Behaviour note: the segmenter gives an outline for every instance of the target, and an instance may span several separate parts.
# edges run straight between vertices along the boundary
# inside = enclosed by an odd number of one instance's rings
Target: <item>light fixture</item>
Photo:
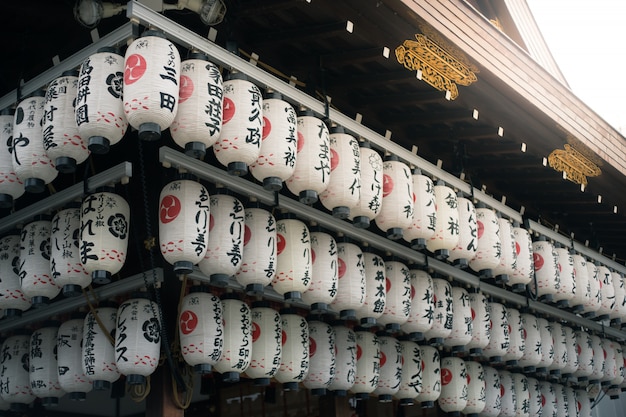
[[[206,25],[212,26],[221,23],[226,13],[226,7],[223,0],[179,0],[177,4],[177,8],[180,9],[186,8],[195,12],[199,15],[202,22]]]
[[[75,19],[83,26],[90,29],[95,28],[103,18],[111,17],[121,13],[122,11],[126,9],[126,6],[117,3],[103,2],[100,0],[77,0],[73,10]]]

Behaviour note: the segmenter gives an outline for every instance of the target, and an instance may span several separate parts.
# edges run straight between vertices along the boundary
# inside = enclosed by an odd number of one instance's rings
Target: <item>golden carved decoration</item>
[[[496,27],[496,28],[502,32],[503,32],[503,28],[501,24],[501,23],[497,17],[493,19],[488,20]]]
[[[563,149],[557,149],[551,152],[548,158],[549,165],[557,171],[565,173],[568,180],[577,184],[587,185],[587,177],[595,177],[601,175],[601,170],[597,165],[571,145],[566,143]]]
[[[458,97],[458,91],[457,84],[467,86],[478,80],[474,72],[450,53],[424,35],[420,34],[415,34],[416,41],[410,40],[405,40],[402,45],[398,46],[395,51],[396,57],[399,63],[403,64],[405,68],[418,72],[418,77],[440,91],[449,91],[452,100]]]

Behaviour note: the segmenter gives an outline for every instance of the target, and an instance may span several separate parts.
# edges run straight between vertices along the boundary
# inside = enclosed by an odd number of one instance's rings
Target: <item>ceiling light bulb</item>
[[[73,10],[75,19],[83,26],[90,29],[95,28],[103,18],[111,17],[120,13],[127,7],[124,5],[107,2],[103,2],[100,0],[77,0]]]
[[[179,9],[185,8],[193,11],[197,13],[204,24],[209,26],[216,25],[222,22],[226,12],[226,7],[223,0],[179,0],[178,5]]]

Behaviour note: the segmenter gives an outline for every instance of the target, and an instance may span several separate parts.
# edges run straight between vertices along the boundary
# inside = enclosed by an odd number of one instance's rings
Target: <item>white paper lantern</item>
[[[0,308],[4,311],[5,317],[12,317],[21,316],[22,311],[29,309],[31,305],[30,298],[25,296],[21,287],[21,280],[19,275],[20,269],[20,251],[21,239],[17,231],[0,238],[0,278]]]
[[[311,245],[311,281],[308,290],[302,294],[302,300],[311,306],[311,310],[315,313],[322,313],[328,311],[328,305],[332,303],[337,294],[338,280],[338,261],[337,244],[334,238],[330,234],[319,231],[312,231],[310,235]]]
[[[10,408],[12,411],[24,413],[29,405],[36,399],[30,387],[29,370],[30,340],[30,335],[20,335],[18,334],[7,338],[2,345],[2,357],[0,360],[0,383],[3,388],[0,392],[0,397],[6,402],[11,403]]]
[[[478,233],[476,210],[472,201],[464,197],[460,193],[457,197],[459,217],[459,240],[456,246],[450,252],[448,260],[458,267],[465,268],[469,265],[469,261],[475,257],[478,247],[477,245]]]
[[[103,47],[83,61],[80,72],[75,109],[75,116],[79,134],[87,143],[88,149],[95,154],[104,154],[108,153],[110,146],[118,143],[123,137],[128,127],[128,122],[124,109],[123,96],[125,63],[117,48]],[[129,68],[131,74],[133,69]]]
[[[381,210],[375,220],[377,227],[386,233],[387,238],[394,240],[402,238],[403,234],[403,230],[411,226],[413,219],[414,205],[413,194],[414,196],[412,176],[409,167],[403,162],[399,161],[395,155],[386,156],[383,166],[383,197]]]
[[[556,417],[571,417],[569,408],[569,404],[567,398],[567,394],[566,387],[560,384],[553,384],[555,393],[556,401]],[[573,413],[573,416],[575,417],[577,413]]]
[[[554,249],[558,265],[559,279],[557,287],[557,291],[553,298],[559,308],[566,308],[570,306],[569,302],[574,298],[576,290],[573,259],[567,248],[564,248],[557,244]]]
[[[436,258],[441,259],[446,259],[449,255],[450,250],[454,249],[458,243],[459,239],[459,220],[458,199],[453,189],[445,185],[441,180],[434,186],[436,210],[436,216],[435,235],[428,240],[427,245],[428,251],[434,253]]]
[[[383,315],[377,319],[378,323],[386,326],[387,330],[392,331],[396,331],[400,330],[400,326],[406,322],[410,316],[411,306],[411,280],[408,267],[403,263],[395,260],[385,261],[385,291],[386,295],[385,307]]]
[[[357,344],[356,349],[356,364],[355,381],[350,391],[355,394],[356,399],[367,399],[369,396],[377,387],[380,374],[380,350],[378,337],[373,333],[361,330],[355,331]]]
[[[618,374],[618,371],[616,359],[616,352],[614,348],[611,340],[602,337],[601,343],[604,358],[603,363],[603,375],[600,379],[602,386],[609,386],[612,380],[616,378]]]
[[[31,390],[34,395],[42,399],[42,405],[47,406],[57,405],[59,400],[65,393],[59,383],[59,376],[57,364],[57,341],[58,323],[52,322],[44,323],[43,327],[33,332],[30,339],[30,354],[29,358],[30,372],[29,374]]]
[[[599,336],[595,335],[591,335],[592,342],[593,358],[592,372],[589,378],[589,383],[592,384],[598,383],[604,376],[604,365],[606,357],[602,344],[602,340]]]
[[[411,305],[410,314],[406,322],[400,328],[409,335],[410,339],[418,341],[424,339],[424,333],[431,329],[434,321],[434,311],[435,307],[433,279],[425,270],[413,269],[409,271],[411,279]]]
[[[178,110],[179,96],[180,68],[181,64],[178,50],[174,44],[167,40],[162,32],[155,30],[147,30],[141,37],[136,39],[128,46],[125,56],[124,83],[123,91],[124,109],[128,121],[131,126],[138,130],[138,135],[141,140],[151,141],[160,139],[162,131],[166,129],[171,125]]]
[[[79,236],[80,236],[80,207],[72,207],[60,211],[54,216],[52,220],[50,256],[50,268],[53,279],[58,286],[62,288],[63,295],[67,297],[77,296],[82,294],[82,290],[91,284],[91,276],[85,270],[80,260]]]
[[[276,273],[272,281],[272,286],[275,291],[283,296],[285,300],[297,300],[301,299],[303,293],[308,290],[311,284],[311,247],[310,236],[308,228],[303,222],[294,218],[285,218],[277,221],[277,264]]]
[[[360,182],[361,186],[359,200],[357,204],[350,211],[350,218],[355,226],[361,228],[368,228],[371,221],[377,217],[380,212],[382,206],[383,190],[383,162],[381,157],[378,152],[370,148],[369,143],[363,142],[360,146]]]
[[[591,318],[595,317],[601,306],[602,300],[601,283],[598,269],[594,262],[588,261],[586,262],[587,268],[589,289],[590,297],[584,305],[583,314],[584,317]]]
[[[335,396],[345,396],[355,383],[357,347],[356,336],[355,332],[351,329],[343,325],[336,325],[332,327],[335,334],[336,355],[335,368],[335,374],[328,388]]]
[[[605,265],[596,265],[598,269],[598,276],[600,281],[601,299],[601,303],[600,308],[597,313],[598,317],[598,320],[605,320],[609,318],[614,306],[615,300],[615,287],[613,283],[613,277],[611,272]]]
[[[526,373],[534,372],[541,360],[543,347],[538,321],[536,317],[529,313],[522,313],[521,318],[522,329],[524,340],[524,349],[522,357],[518,360],[518,364],[523,370]]]
[[[610,390],[620,391],[619,388],[624,380],[624,374],[625,370],[624,367],[623,354],[623,350],[622,346],[618,343],[614,341],[610,341],[611,346],[614,351],[615,355],[615,367],[616,369],[615,376],[610,382]]]
[[[484,409],[486,405],[486,383],[484,369],[480,363],[475,361],[465,361],[465,365],[467,374],[467,403],[462,412],[467,417],[478,417],[478,413],[481,413]]]
[[[235,277],[238,283],[244,287],[248,293],[258,294],[263,292],[264,288],[270,284],[276,272],[277,254],[277,241],[276,220],[270,212],[262,208],[256,207],[250,207],[245,209],[243,251],[243,255],[240,269],[236,273]]]
[[[562,370],[563,378],[569,378],[578,370],[579,364],[579,360],[577,352],[576,343],[576,336],[573,329],[568,326],[563,326],[563,330],[565,335],[566,343],[567,360],[565,366]]]
[[[181,62],[179,95],[177,112],[170,126],[170,134],[177,145],[184,149],[186,154],[199,159],[203,159],[206,153],[206,149],[212,146],[218,139],[222,128],[223,98],[223,80],[219,69],[216,65],[209,61],[208,56],[202,53],[191,53],[188,59]]]
[[[158,315],[159,306],[154,302],[144,297],[137,296],[122,303],[118,309],[115,337],[116,364],[120,373],[126,376],[127,383],[133,385],[143,384],[147,376],[151,375],[156,369],[159,362],[161,342],[161,325]]]
[[[241,266],[244,249],[243,245],[245,226],[245,209],[240,200],[233,196],[225,194],[218,194],[210,196],[210,208],[207,251],[202,260],[198,264],[200,269],[213,285],[226,286],[230,277],[234,276]]]
[[[498,417],[501,411],[502,391],[500,376],[499,372],[494,367],[484,366],[486,394],[485,392],[485,407],[479,416],[490,417]]]
[[[402,373],[401,383],[398,392],[394,395],[399,401],[400,405],[413,405],[414,398],[421,392],[422,386],[422,361],[420,348],[417,343],[407,340],[401,340],[400,342],[402,353]]]
[[[187,274],[193,271],[193,266],[203,260],[206,254],[209,237],[210,209],[209,193],[203,185],[190,179],[182,178],[171,182],[162,189],[159,200],[159,241],[161,253],[166,261],[173,266],[174,272],[178,274]]]
[[[513,234],[517,260],[516,267],[513,273],[509,278],[507,285],[510,286],[513,292],[524,292],[527,284],[530,283],[534,276],[533,248],[532,243],[532,239],[528,231],[514,222],[513,225]]]
[[[582,330],[576,330],[574,333],[576,341],[575,346],[578,363],[578,368],[574,374],[580,383],[588,381],[589,377],[593,371],[593,361],[594,357],[593,352],[593,342],[590,334]]]
[[[424,334],[425,339],[430,343],[436,345],[442,345],[445,338],[449,336],[452,330],[453,311],[452,308],[453,301],[450,283],[446,280],[441,278],[433,278],[433,296],[434,300],[433,319],[432,327]]]
[[[451,287],[451,293],[453,301],[452,308],[453,312],[452,329],[450,334],[444,341],[444,345],[452,348],[453,352],[465,351],[465,347],[472,339],[472,319],[471,306],[468,293],[464,288],[458,287]]]
[[[507,308],[507,319],[509,327],[509,347],[503,359],[506,361],[508,366],[513,366],[517,365],[519,360],[522,358],[525,351],[525,345],[524,330],[521,315],[518,309],[511,308]]]
[[[263,301],[258,301],[253,303],[251,311],[252,325],[252,344],[250,364],[246,371],[247,376],[254,380],[255,385],[264,386],[269,385],[271,379],[276,373],[280,367],[282,347],[282,323],[280,315],[277,311],[269,307],[269,302]]]
[[[430,408],[434,407],[434,402],[437,401],[441,393],[441,364],[440,355],[438,349],[434,347],[420,345],[420,352],[422,360],[422,389],[416,398],[417,401],[421,403],[421,408]]]
[[[466,407],[468,394],[467,373],[464,360],[457,357],[447,357],[441,359],[441,393],[438,399],[439,406],[444,412],[459,415],[462,410]]]
[[[265,189],[272,191],[279,191],[282,187],[282,183],[293,175],[296,166],[297,146],[297,125],[296,112],[290,104],[282,99],[280,94],[270,91],[263,101],[263,129],[259,155],[255,163],[250,166],[250,170],[255,179],[262,182]]]
[[[219,163],[227,167],[229,173],[233,175],[242,176],[248,172],[248,167],[257,161],[260,151],[263,126],[263,116],[262,112],[263,100],[260,90],[256,85],[249,81],[243,73],[232,72],[224,78],[223,87],[224,94],[223,103],[223,123],[219,138],[213,146],[214,153]]]
[[[516,409],[517,403],[515,393],[515,387],[512,373],[502,370],[499,372],[500,378],[501,400],[501,411],[499,416],[504,417],[516,417]]]
[[[210,293],[207,287],[193,286],[183,299],[179,308],[180,312],[178,317],[179,323],[178,327],[181,352],[186,363],[193,367],[194,371],[201,374],[210,373],[221,356],[224,343],[224,330],[222,322],[223,317],[222,310],[222,304],[218,297]]]
[[[64,391],[68,393],[68,397],[73,400],[82,401],[86,399],[86,394],[93,389],[92,381],[87,378],[83,371],[82,362],[82,347],[83,339],[84,315],[79,313],[79,317],[68,320],[62,323],[58,328],[57,349],[58,377],[60,386]]]
[[[41,123],[44,112],[45,92],[38,90],[18,104],[14,115],[12,148],[13,152],[13,168],[15,173],[24,184],[24,189],[31,193],[40,193],[44,191],[46,185],[53,181],[59,173],[55,168],[54,163],[47,155],[44,148],[43,131]]]
[[[623,391],[626,386],[626,346],[622,344],[622,353],[623,361],[621,367],[623,371],[623,373],[624,379],[620,385],[621,390]],[[621,360],[619,359],[621,358],[616,358],[617,361]]]
[[[330,142],[328,129],[322,120],[314,116],[312,112],[307,110],[300,112],[297,121],[297,147],[296,166],[293,175],[286,181],[286,185],[290,192],[296,195],[303,204],[312,204],[316,202],[319,196],[328,186],[330,175]]]
[[[537,241],[533,242],[533,260],[537,285],[536,292],[540,301],[551,302],[556,294],[559,283],[559,279],[558,263],[554,251],[553,245],[542,236]]]
[[[542,347],[541,354],[541,359],[537,367],[536,372],[538,374],[545,374],[550,366],[553,364],[555,351],[554,346],[555,341],[553,337],[551,323],[547,319],[540,317],[537,321],[539,328]]]
[[[514,275],[517,268],[517,254],[515,238],[511,221],[498,215],[499,235],[501,245],[500,262],[493,270],[496,280],[507,283],[510,279],[510,277]]]
[[[398,392],[401,383],[402,365],[402,349],[399,341],[393,337],[385,335],[379,335],[380,361],[380,373],[377,387],[372,393],[378,397],[379,402],[391,402],[394,395]]]
[[[365,301],[365,268],[362,250],[356,244],[345,242],[338,242],[337,246],[338,252],[338,277],[337,294],[331,305],[335,311],[339,311],[341,319],[356,319],[356,310],[362,307]]]
[[[32,301],[33,306],[40,306],[48,303],[59,294],[61,288],[57,285],[52,277],[50,266],[50,244],[51,224],[51,220],[36,220],[25,225],[21,230],[20,253],[19,260],[20,264],[19,269],[19,275],[21,279],[21,286],[23,294]]]
[[[313,395],[325,395],[328,387],[332,381],[335,375],[336,359],[336,349],[335,334],[333,328],[328,324],[316,320],[308,322],[309,328],[309,371],[306,377],[303,381],[303,385],[310,390]]]
[[[431,178],[422,174],[420,169],[415,168],[412,175],[414,198],[414,211],[411,225],[403,231],[403,239],[410,243],[412,249],[421,250],[425,248],[427,241],[431,239],[434,235],[436,230],[436,206],[434,188],[433,182]]]
[[[385,311],[386,297],[386,290],[385,263],[382,257],[369,251],[367,247],[363,251],[364,268],[365,274],[365,300],[363,306],[356,310],[356,317],[362,326],[373,326]]]
[[[527,378],[530,399],[529,404],[529,412],[530,416],[542,416],[542,397],[540,385],[538,380],[534,378],[528,377]]]
[[[624,278],[622,274],[614,271],[612,271],[612,275],[615,294],[615,300],[614,307],[610,315],[612,325],[619,325],[623,322],[626,322],[626,289],[624,285]]]
[[[75,114],[75,108],[78,90],[78,71],[74,70],[65,71],[60,77],[55,79],[48,85],[46,93],[42,120],[43,138],[43,145],[47,155],[54,163],[57,170],[63,173],[72,173],[76,171],[77,164],[84,162],[89,156],[89,151],[86,144],[79,134]]]
[[[566,396],[568,407],[568,414],[565,414],[569,417],[579,417],[579,413],[577,397],[575,389],[569,386],[565,387]]]
[[[105,284],[111,281],[111,275],[118,273],[124,265],[126,260],[129,234],[130,210],[128,203],[120,196],[112,192],[103,191],[91,194],[84,198],[81,208],[81,223],[80,248],[81,262],[87,272],[91,274],[93,282],[97,284]]]
[[[246,371],[250,364],[252,348],[252,338],[251,329],[252,323],[250,307],[245,303],[232,294],[227,294],[222,297],[223,337],[224,343],[221,356],[219,360],[214,366],[214,370],[222,374],[222,379],[226,382],[237,382],[240,378],[240,374]]]
[[[309,367],[309,333],[308,322],[302,317],[296,314],[293,309],[284,309],[280,311],[282,328],[282,346],[281,363],[279,368],[275,375],[276,380],[282,384],[283,390],[288,391],[298,391],[298,383],[302,382],[308,373]]]
[[[557,413],[557,401],[555,389],[554,385],[547,381],[539,381],[539,385],[541,393],[542,403],[542,417],[556,417]]]
[[[573,312],[582,313],[585,309],[584,305],[589,303],[592,296],[591,293],[591,286],[589,282],[589,272],[586,259],[581,255],[574,253],[572,256],[576,291],[570,303]]]
[[[577,409],[579,417],[591,417],[591,412],[592,410],[589,395],[585,389],[578,389],[576,391]]]
[[[568,360],[567,349],[567,341],[565,332],[563,326],[557,322],[550,322],[550,329],[554,343],[554,356],[552,365],[548,366],[551,376],[560,377],[562,371],[565,367]]]
[[[470,261],[469,265],[472,270],[479,273],[481,279],[492,278],[494,269],[500,265],[502,250],[502,244],[500,236],[499,222],[496,213],[490,208],[486,208],[483,204],[479,204],[476,209],[478,233],[477,251],[475,257]],[[495,279],[500,282],[504,279]]]
[[[117,307],[101,303],[101,306],[87,314],[84,321],[83,330],[82,361],[82,370],[86,377],[93,382],[93,390],[105,390],[109,389],[112,383],[118,380],[121,374],[117,368],[116,361],[116,353],[114,344],[110,342],[109,335],[113,338],[113,332],[115,331],[117,318]],[[100,322],[96,321],[96,313],[99,318]]]
[[[472,338],[465,348],[469,350],[469,354],[473,356],[481,356],[483,350],[488,344],[490,339],[491,327],[490,315],[488,307],[489,302],[486,296],[480,292],[473,292],[469,294],[470,312],[470,316],[472,321],[471,332]]]
[[[515,417],[528,417],[530,414],[530,391],[528,382],[527,378],[523,374],[517,373],[512,374],[515,396]]]
[[[489,343],[483,350],[483,355],[488,358],[491,362],[498,363],[502,361],[504,356],[507,352],[509,347],[510,341],[509,327],[506,307],[500,303],[490,302],[488,308],[490,316],[491,326]]]
[[[24,194],[24,185],[21,179],[17,175],[13,166],[13,137],[14,109],[5,109],[0,112],[0,208],[11,208],[13,205],[13,201]]]

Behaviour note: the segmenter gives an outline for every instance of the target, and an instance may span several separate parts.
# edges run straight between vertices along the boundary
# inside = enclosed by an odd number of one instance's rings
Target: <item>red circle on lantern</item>
[[[476,314],[474,309],[472,307],[471,310],[471,318],[473,322],[475,319]]]
[[[471,378],[469,372],[467,374],[467,384],[469,385],[471,381]]]
[[[541,254],[534,252],[533,255],[533,259],[535,270],[538,271],[542,268],[544,264],[544,260]]]
[[[579,355],[581,355],[582,351],[582,349],[580,345],[581,344],[577,344],[576,348],[578,356]]]
[[[484,225],[479,219],[477,222],[477,230],[479,240],[482,236],[484,232]]]
[[[503,384],[500,384],[500,391],[501,397],[504,397],[505,393],[505,388]]]
[[[421,369],[424,370],[425,368],[425,362],[423,359],[421,362]]]
[[[521,251],[521,248],[518,242],[515,242],[515,250],[517,255],[519,255]]]
[[[330,150],[331,156],[330,160],[331,170],[332,172],[336,168],[339,163],[339,155],[335,150],[331,148]]]
[[[386,361],[386,357],[385,353],[381,351],[380,354],[380,368],[381,368],[385,365]]]
[[[194,331],[198,324],[198,317],[193,311],[187,310],[181,313],[179,321],[179,326],[181,331],[184,335],[188,335]]]
[[[287,341],[287,333],[283,330],[282,329],[281,345],[285,345]]]
[[[579,412],[581,411],[582,407],[582,405],[580,401],[577,401],[577,407]]]
[[[228,97],[224,97],[223,100],[223,110],[222,108],[223,124],[229,123],[228,122],[234,117],[235,111],[235,105],[233,101]]]
[[[607,353],[605,349],[603,347],[603,352],[604,358],[606,361],[607,355]]]
[[[345,261],[344,262],[342,258],[338,258],[338,278],[340,279],[345,275],[347,268]]]
[[[448,385],[451,381],[453,377],[453,375],[451,371],[450,370],[446,368],[442,368],[441,371],[441,381],[443,386],[444,386]]]
[[[309,337],[309,357],[311,358],[315,355],[316,349],[316,343],[314,338]]]
[[[415,287],[413,286],[411,286],[411,300],[413,300],[415,296],[416,292]]]
[[[357,361],[361,358],[362,354],[362,350],[361,346],[357,344],[357,348],[356,357]]]
[[[562,267],[560,263],[558,263],[558,270],[560,274],[562,271]]]
[[[522,328],[522,335],[524,340],[526,340],[527,336],[527,332],[525,328]]]
[[[386,293],[390,293],[389,292],[391,288],[391,284],[392,285],[390,280],[386,276],[385,281],[386,286],[385,290],[386,288]]]
[[[128,85],[132,84],[140,79],[144,74],[147,68],[147,64],[145,59],[142,55],[138,54],[132,54],[126,60],[124,74],[124,84]]]
[[[182,103],[188,99],[193,95],[194,87],[193,80],[186,75],[180,75],[179,103]]]
[[[403,367],[404,363],[404,357],[402,354],[401,359],[401,364]]]
[[[267,139],[266,138],[270,133],[272,128],[270,120],[264,116],[263,119],[262,139],[263,140]]]
[[[546,402],[546,399],[544,395],[542,393],[541,395],[541,403],[542,407],[544,407]]]
[[[283,251],[284,250],[286,245],[286,241],[282,234],[277,234],[277,252],[279,256]]]
[[[393,190],[394,185],[393,178],[390,176],[384,173],[383,178],[383,197],[387,197]]]
[[[315,263],[316,255],[315,250],[313,249],[311,249],[311,263],[313,264]]]
[[[489,329],[492,329],[492,320],[490,320],[489,323]]]
[[[212,231],[214,227],[214,218],[212,214],[210,214],[209,217],[209,231]]]
[[[248,243],[251,237],[251,230],[248,225],[244,225],[244,245],[245,247]]]
[[[160,208],[160,217],[161,223],[166,224],[176,219],[180,212],[182,207],[180,201],[176,196],[172,195],[165,195],[161,201]]]
[[[299,153],[302,149],[304,146],[305,139],[304,136],[301,132],[297,132],[297,152]]]
[[[253,322],[252,325],[252,341],[255,342],[256,342],[258,338],[259,338],[261,333],[261,329],[258,325],[257,323]]]

